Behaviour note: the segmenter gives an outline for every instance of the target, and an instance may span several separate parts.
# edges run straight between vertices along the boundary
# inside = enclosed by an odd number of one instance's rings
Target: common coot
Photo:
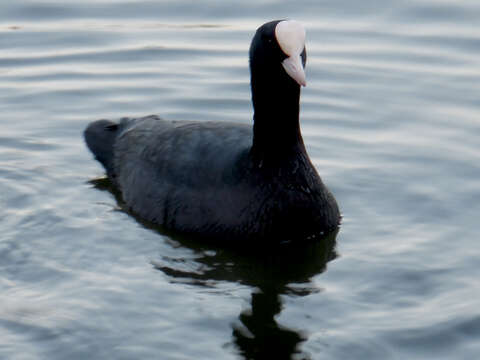
[[[167,121],[154,115],[138,118],[123,118],[119,121],[99,120],[91,123],[83,133],[88,147],[105,168],[108,176],[121,193],[124,202],[131,211],[141,218],[157,224],[168,230],[201,238],[230,243],[252,241],[265,243],[291,241],[299,242],[320,236],[337,228],[341,218],[335,199],[323,183],[307,155],[299,127],[299,103],[301,86],[306,86],[304,67],[306,62],[305,30],[298,22],[291,20],[279,20],[266,23],[256,30],[250,48],[251,89],[254,112],[253,132],[251,126],[224,122]]]

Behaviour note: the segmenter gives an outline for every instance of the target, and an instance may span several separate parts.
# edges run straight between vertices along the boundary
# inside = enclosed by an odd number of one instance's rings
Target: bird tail
[[[114,146],[118,131],[119,125],[109,120],[98,120],[89,124],[84,133],[84,138],[88,147],[98,161],[103,165],[107,172],[107,175],[111,177],[114,176],[114,166],[113,162],[114,154]]]

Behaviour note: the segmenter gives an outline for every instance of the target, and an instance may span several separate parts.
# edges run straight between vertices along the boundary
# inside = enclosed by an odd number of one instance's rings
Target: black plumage
[[[173,231],[207,239],[226,242],[259,241],[268,242],[299,241],[316,237],[337,228],[340,222],[340,213],[335,199],[322,182],[307,154],[300,131],[299,120],[300,85],[283,68],[282,63],[287,57],[276,38],[275,29],[280,21],[273,21],[265,24],[258,29],[252,41],[250,53],[251,86],[254,111],[254,126],[221,122],[166,121],[154,116],[121,119],[118,123],[102,120],[91,123],[84,133],[87,145],[106,170],[113,183],[120,191],[125,204],[138,216]],[[304,67],[307,55],[304,49],[300,55]]]

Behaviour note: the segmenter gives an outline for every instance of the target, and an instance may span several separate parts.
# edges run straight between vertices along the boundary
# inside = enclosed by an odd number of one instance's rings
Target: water
[[[80,2],[17,0],[0,3],[0,295],[0,358],[5,359],[283,359],[476,359],[480,350],[478,215],[480,211],[480,122],[480,4],[475,0],[448,1],[320,1],[219,3],[179,1],[173,2],[87,0]],[[251,123],[247,49],[255,28],[267,20],[284,17],[299,19],[307,27],[307,85],[302,94],[302,129],[310,156],[339,202],[345,219],[337,237],[295,253],[238,254],[162,235],[118,209],[117,201],[100,178],[103,172],[84,146],[81,133],[89,120],[158,113],[167,119],[218,120]]]

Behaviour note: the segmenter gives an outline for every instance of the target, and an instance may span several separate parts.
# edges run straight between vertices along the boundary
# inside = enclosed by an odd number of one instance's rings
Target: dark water
[[[88,1],[79,2],[18,0],[0,2],[0,359],[476,359],[480,351],[479,219],[480,207],[480,4],[477,0],[445,1],[244,1],[240,3],[205,1]],[[169,119],[251,121],[247,50],[255,28],[265,21],[289,16],[303,22],[307,29],[307,85],[302,94],[302,130],[312,160],[338,200],[345,219],[338,235],[308,248],[268,254],[238,254],[162,235],[119,210],[104,181],[91,181],[104,173],[85,148],[80,134],[88,122],[98,118],[158,114]]]

